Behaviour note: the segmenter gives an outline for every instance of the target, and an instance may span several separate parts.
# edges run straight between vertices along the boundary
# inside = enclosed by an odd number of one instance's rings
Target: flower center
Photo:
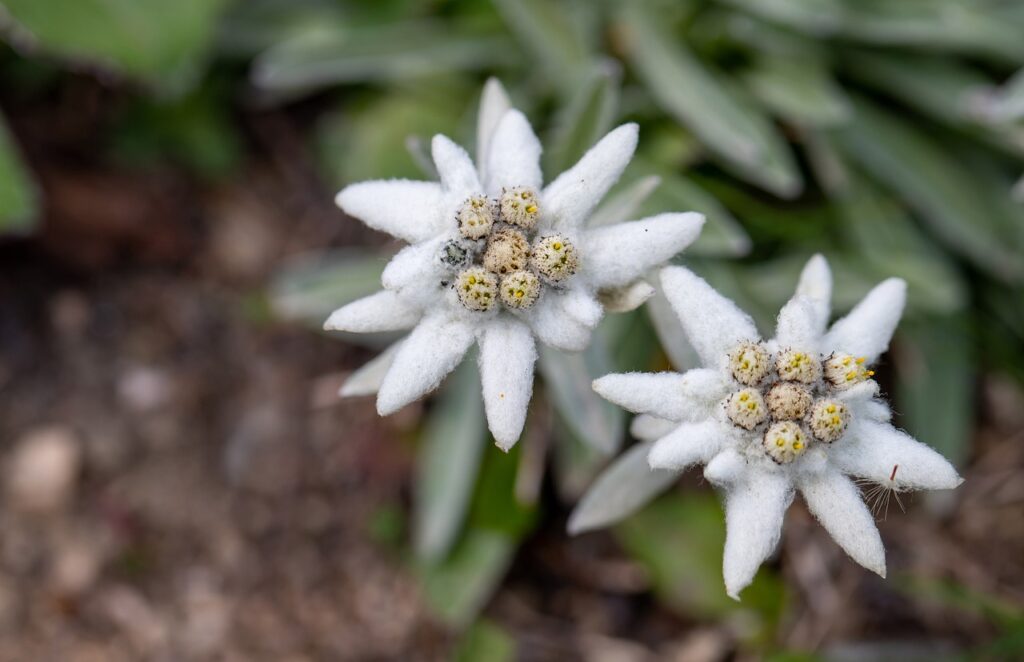
[[[498,282],[495,275],[480,267],[471,267],[459,273],[455,281],[455,290],[462,305],[472,311],[486,311],[491,309],[496,302],[498,291]]]
[[[790,348],[779,351],[774,356],[763,343],[743,342],[728,353],[728,369],[740,386],[723,401],[724,412],[732,424],[746,431],[761,432],[761,447],[767,455],[780,464],[792,462],[804,453],[810,443],[830,444],[841,438],[847,429],[851,418],[849,407],[833,397],[837,392],[871,378],[874,373],[865,367],[866,361],[844,354],[833,354],[823,361],[816,355]]]
[[[537,302],[546,287],[560,286],[579,270],[579,254],[573,243],[565,235],[553,234],[536,237],[531,247],[531,236],[541,214],[537,193],[529,187],[504,188],[497,198],[471,197],[462,204],[455,215],[461,238],[447,241],[440,251],[439,260],[446,269],[457,274],[450,282],[463,306],[472,311],[489,311],[498,302],[510,311],[528,309]]]
[[[534,243],[531,256],[531,265],[547,283],[558,284],[576,273],[579,264],[578,254],[573,244],[565,237],[559,233],[538,238]]]
[[[838,389],[844,389],[867,380],[873,376],[875,372],[865,367],[866,357],[855,357],[849,354],[838,354],[834,353],[827,358],[824,363],[824,378],[834,387]]]
[[[502,219],[507,223],[529,230],[534,228],[540,215],[540,211],[536,194],[532,189],[525,187],[517,187],[509,189],[503,189],[499,202]]]
[[[779,353],[776,362],[777,371],[780,379],[787,381],[793,381],[810,384],[816,381],[821,377],[822,369],[820,361],[804,352],[788,349]]]
[[[821,399],[815,403],[808,418],[808,422],[813,436],[818,440],[829,444],[839,439],[845,431],[849,422],[850,416],[848,408],[838,401],[831,399]]]
[[[778,382],[770,388],[765,399],[772,418],[776,420],[799,420],[804,418],[813,401],[813,397],[810,390],[806,387],[798,384],[787,382]]]
[[[737,346],[729,355],[729,366],[734,379],[741,384],[749,386],[756,386],[767,376],[771,369],[771,356],[762,343],[752,343],[748,342]]]
[[[759,390],[752,388],[746,388],[735,392],[728,399],[726,405],[727,413],[731,421],[738,426],[748,430],[752,430],[767,419],[768,413],[763,397]]]
[[[489,234],[494,223],[494,212],[493,205],[486,197],[474,197],[469,199],[463,204],[458,213],[457,218],[459,229],[462,236],[468,239],[480,239],[485,237]]]
[[[507,275],[501,279],[500,288],[501,301],[509,308],[518,309],[528,308],[536,301],[540,294],[541,285],[540,280],[536,275],[528,271],[520,270]]]
[[[769,457],[777,463],[784,464],[792,462],[806,452],[807,444],[807,438],[801,426],[791,421],[782,421],[772,425],[764,435],[762,445]]]

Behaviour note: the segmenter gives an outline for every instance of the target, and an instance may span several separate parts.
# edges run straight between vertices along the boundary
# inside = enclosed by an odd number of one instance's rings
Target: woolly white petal
[[[544,191],[542,208],[546,225],[558,231],[571,232],[580,227],[603,197],[619,178],[632,157],[637,145],[638,129],[636,124],[631,123],[620,126],[609,133],[590,149],[574,166],[557,177]]]
[[[587,531],[604,527],[619,521],[634,513],[671,485],[677,479],[674,472],[662,470],[653,470],[648,466],[647,457],[652,443],[641,443],[632,447],[599,476],[574,510],[568,522],[568,532],[573,535]]]
[[[402,344],[379,389],[377,403],[378,413],[383,416],[392,413],[437,387],[446,375],[454,369],[475,340],[474,327],[466,322],[450,318],[440,313],[424,318]]]
[[[906,283],[902,279],[891,278],[878,285],[846,316],[835,323],[827,334],[824,342],[827,349],[867,357],[868,363],[872,363],[887,349],[893,333],[901,317],[906,298]]]
[[[487,184],[486,189],[489,195],[499,195],[502,189],[520,186],[529,187],[539,191],[542,183],[542,177],[540,165],[541,144],[525,116],[519,110],[508,110],[500,120],[492,138],[487,159]]]
[[[511,107],[511,103],[506,91],[498,79],[492,77],[487,80],[482,93],[478,114],[477,131],[477,165],[481,181],[486,181],[486,163],[490,142],[500,120]]]
[[[440,134],[433,137],[432,144],[432,154],[443,188],[453,199],[458,199],[472,195],[478,195],[483,192],[482,186],[476,170],[470,157],[464,149],[445,136]]]
[[[537,337],[544,343],[549,346],[568,351],[580,351],[586,347],[590,340],[592,329],[566,315],[560,297],[556,294],[548,292],[540,300],[529,312],[528,320]]]
[[[831,312],[831,301],[833,281],[831,271],[827,261],[821,254],[815,254],[807,263],[801,273],[796,291],[796,295],[808,297],[813,303],[816,318],[815,327],[817,335],[821,336],[825,331]]]
[[[755,342],[760,339],[753,320],[732,302],[721,295],[697,275],[682,267],[667,267],[660,272],[663,291],[680,321],[689,341],[706,367],[721,367],[727,362],[729,351],[742,342],[747,341]]]
[[[443,229],[442,198],[441,187],[437,183],[395,179],[363,182],[348,186],[336,195],[336,204],[348,214],[361,220],[370,227],[411,243],[422,241],[437,235]]]
[[[655,288],[642,278],[626,285],[601,291],[599,295],[600,301],[606,312],[619,313],[631,312],[639,307],[655,294]]]
[[[641,414],[632,419],[629,430],[631,435],[636,438],[645,441],[653,441],[668,434],[678,426],[678,422],[662,418],[647,414]]]
[[[648,457],[651,468],[681,471],[692,465],[707,462],[719,452],[729,437],[729,430],[719,422],[711,419],[696,423],[682,423],[674,430],[655,442]]]
[[[557,299],[564,312],[574,320],[587,327],[594,328],[602,318],[604,310],[595,296],[582,287],[575,287],[562,293],[554,294],[553,297]]]
[[[352,372],[343,384],[338,393],[340,397],[355,397],[376,394],[386,374],[393,362],[398,349],[401,345],[401,340],[392,344],[380,354]]]
[[[666,213],[640,220],[598,228],[585,232],[583,236],[583,270],[588,280],[599,288],[625,285],[650,269],[670,259],[696,240],[704,223],[704,216],[695,212],[683,213]]]
[[[852,481],[832,469],[815,475],[801,475],[799,487],[810,511],[846,553],[862,566],[884,577],[886,573],[885,552],[883,544],[871,513],[864,503],[860,492]]]
[[[871,400],[855,405],[852,409],[854,417],[862,417],[882,423],[890,423],[892,416],[892,412],[888,404],[877,400]]]
[[[637,413],[647,413],[674,421],[693,421],[708,417],[710,406],[725,395],[724,384],[717,372],[709,370],[691,370],[684,374],[672,372],[650,373],[631,372],[606,375],[593,381],[593,389],[604,398],[630,411]]]
[[[516,443],[523,429],[533,388],[534,365],[537,358],[534,338],[528,326],[517,320],[499,320],[488,323],[481,336],[479,362],[485,408],[489,427],[500,448],[506,451]]]
[[[391,259],[382,272],[381,283],[388,290],[399,292],[405,300],[426,304],[437,301],[439,297],[438,290],[442,277],[442,266],[439,259],[439,253],[445,237],[439,237],[428,241],[405,247]]]
[[[818,351],[821,332],[818,328],[818,312],[813,301],[802,295],[796,295],[782,308],[777,319],[776,332],[776,340],[780,348],[791,348],[813,353]]]
[[[403,302],[394,292],[383,290],[374,294],[361,298],[334,311],[324,324],[324,329],[360,333],[390,331],[412,328],[421,318],[420,310]]]
[[[782,473],[749,472],[746,479],[735,484],[726,491],[725,505],[726,515],[726,537],[723,564],[723,572],[727,594],[738,601],[739,592],[751,583],[759,567],[775,549],[779,541],[784,514],[792,500],[794,491],[789,480]]]
[[[867,479],[888,487],[899,490],[940,489],[953,489],[962,482],[954,467],[939,453],[889,424],[868,420],[855,420],[843,439],[834,443],[829,455],[833,464],[846,474]]]
[[[746,474],[748,467],[743,457],[733,448],[725,448],[708,462],[704,472],[704,477],[714,485],[727,489],[742,478]]]

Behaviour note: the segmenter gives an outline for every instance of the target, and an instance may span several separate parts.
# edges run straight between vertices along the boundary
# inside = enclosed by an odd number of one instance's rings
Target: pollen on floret
[[[767,454],[777,463],[784,464],[792,462],[806,452],[808,441],[807,435],[797,423],[790,421],[784,421],[773,424],[764,435],[763,442],[763,447]]]
[[[869,369],[866,365],[866,357],[855,357],[849,354],[839,353],[834,353],[827,358],[824,363],[824,377],[831,385],[838,389],[845,389],[874,377],[874,371]]]
[[[520,270],[511,273],[502,277],[500,282],[499,291],[500,297],[505,306],[514,309],[525,309],[531,307],[537,300],[540,294],[541,286],[539,278],[530,271]]]
[[[765,347],[760,343],[746,342],[734,348],[729,354],[729,365],[732,375],[737,382],[749,386],[754,386],[762,382],[771,370],[771,356]]]
[[[773,419],[778,420],[799,420],[805,417],[811,406],[813,398],[809,389],[802,385],[790,382],[778,382],[770,388],[765,398],[768,409]]]
[[[529,230],[535,227],[540,214],[540,210],[536,193],[533,189],[526,187],[503,188],[499,201],[499,207],[502,219],[507,223]]]
[[[572,242],[562,235],[558,234],[552,234],[539,237],[534,243],[531,256],[531,264],[542,277],[549,283],[556,284],[563,281],[576,273],[579,267],[579,257],[578,252]]]
[[[757,389],[745,388],[733,393],[726,401],[726,409],[729,419],[736,425],[747,430],[752,430],[767,419],[768,413],[765,402],[761,394]]]
[[[468,309],[474,311],[488,311],[496,304],[498,295],[498,280],[495,275],[480,267],[471,267],[460,272],[455,280],[454,287],[460,302]]]
[[[447,241],[443,246],[439,254],[439,260],[444,268],[452,270],[460,270],[467,267],[473,262],[474,252],[473,242],[455,239]]]
[[[483,265],[487,270],[499,274],[506,274],[524,269],[527,265],[530,252],[529,242],[523,234],[517,230],[506,227],[493,233],[489,239],[483,257]]]
[[[814,383],[821,377],[822,371],[821,362],[814,356],[808,353],[790,349],[781,351],[776,359],[776,368],[780,379],[787,381],[794,381],[806,384]]]
[[[491,202],[486,198],[481,196],[468,198],[460,208],[457,215],[460,233],[467,239],[479,239],[487,236],[494,224],[494,211]]]
[[[845,431],[849,422],[850,416],[849,409],[843,404],[833,399],[821,399],[814,403],[808,418],[808,423],[815,438],[823,442],[830,443],[839,439]]]

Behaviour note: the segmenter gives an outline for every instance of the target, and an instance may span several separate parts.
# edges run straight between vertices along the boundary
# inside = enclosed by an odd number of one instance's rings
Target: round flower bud
[[[529,243],[521,232],[509,228],[505,228],[491,234],[483,258],[483,264],[486,269],[497,274],[505,274],[525,269],[529,258]]]
[[[822,371],[821,363],[815,357],[808,353],[787,349],[779,353],[776,359],[776,368],[781,379],[787,381],[794,381],[806,384],[814,383],[821,377]]]
[[[736,425],[747,430],[752,430],[758,425],[767,419],[768,413],[763,397],[758,390],[751,388],[746,388],[735,392],[726,400],[726,409],[729,419]]]
[[[869,379],[874,375],[874,371],[865,368],[866,357],[855,357],[849,354],[834,353],[824,361],[824,377],[832,386],[838,389],[844,389]]]
[[[797,423],[790,421],[784,421],[773,424],[764,435],[763,446],[767,454],[777,463],[784,464],[792,462],[806,452],[808,439],[804,431]]]
[[[579,265],[579,258],[578,253],[574,245],[561,234],[553,234],[538,238],[534,243],[531,258],[531,264],[547,282],[554,284],[563,281],[577,272]]]
[[[540,294],[541,286],[539,278],[530,271],[520,270],[501,277],[499,292],[502,302],[508,307],[514,309],[526,309],[533,305],[537,300]]]
[[[745,342],[733,349],[729,354],[729,364],[732,375],[737,382],[749,386],[754,386],[760,383],[768,374],[771,368],[771,355],[761,343]]]
[[[502,220],[508,223],[528,230],[534,228],[540,214],[536,193],[533,189],[526,187],[517,187],[503,190],[499,202]]]
[[[474,311],[486,311],[491,309],[496,303],[498,292],[498,281],[495,275],[480,267],[471,267],[459,273],[455,280],[454,286],[460,302],[468,309]]]
[[[468,198],[460,208],[457,214],[460,233],[467,239],[479,239],[487,236],[494,224],[494,214],[491,202],[486,198],[481,196]]]
[[[771,387],[765,398],[768,409],[773,419],[778,420],[801,420],[807,413],[813,400],[810,390],[804,386],[789,382],[779,382]]]
[[[830,399],[824,399],[816,401],[811,410],[808,420],[811,431],[815,438],[823,442],[830,443],[839,439],[845,431],[848,425],[850,417],[848,408],[840,402]]]
[[[449,240],[443,245],[439,255],[439,260],[444,268],[452,270],[460,270],[467,267],[472,263],[473,257],[473,249],[472,242],[465,240]]]

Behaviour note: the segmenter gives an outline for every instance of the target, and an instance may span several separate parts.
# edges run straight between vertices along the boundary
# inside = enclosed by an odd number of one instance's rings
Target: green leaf
[[[795,123],[822,126],[841,124],[850,116],[849,103],[842,89],[836,84],[824,63],[817,59],[804,57],[775,57],[763,56],[757,59],[753,68],[743,74],[743,80],[757,98],[776,114]]]
[[[474,624],[460,641],[453,655],[454,662],[477,662],[483,660],[490,662],[513,662],[516,658],[516,642],[506,631],[499,626],[487,620],[481,620]]]
[[[905,320],[901,323],[894,356],[898,371],[896,398],[897,410],[901,413],[900,423],[916,438],[929,445],[958,466],[963,466],[969,454],[974,415],[974,374],[973,341],[967,319],[961,315],[954,317],[932,317]]]
[[[516,549],[516,540],[504,533],[482,529],[474,529],[467,532],[443,563],[424,566],[421,570],[421,578],[425,600],[434,614],[450,626],[461,629],[471,623],[497,588],[511,563]]]
[[[435,23],[414,23],[354,28],[339,26],[315,26],[308,31],[273,47],[261,55],[254,63],[252,77],[255,84],[265,90],[292,95],[303,94],[324,87],[341,84],[406,80],[444,73],[488,69],[508,62],[513,51],[507,39],[500,36],[459,30],[453,27]]]
[[[404,90],[370,97],[349,103],[342,112],[331,114],[321,120],[315,134],[317,152],[329,184],[338,187],[354,181],[395,178],[424,179],[419,157],[410,156],[408,145],[410,136],[455,135],[460,126],[458,119],[469,103],[472,93],[470,88],[455,84],[428,89]]]
[[[331,312],[339,307],[380,290],[380,276],[389,258],[377,255],[367,255],[363,249],[348,249],[325,254],[319,254],[297,261],[283,269],[277,274],[270,288],[271,305],[276,314],[285,319],[302,321],[316,328],[320,328]]]
[[[751,639],[763,639],[771,636],[785,606],[786,598],[783,584],[770,568],[762,567],[755,580],[742,594],[742,603],[735,602],[726,595],[722,573],[722,557],[725,539],[724,516],[717,500],[711,494],[694,492],[684,495],[674,493],[661,497],[643,510],[614,528],[615,536],[630,555],[637,559],[648,571],[656,595],[667,607],[687,618],[718,618],[741,611],[749,618],[747,631]]]
[[[985,114],[992,122],[1011,122],[1024,119],[1024,67],[1013,76],[989,99],[985,109]]]
[[[578,80],[582,78],[590,63],[590,49],[579,28],[585,22],[574,12],[563,11],[564,7],[550,0],[494,0],[495,5],[511,30],[532,56],[537,65],[550,82],[562,89],[575,89]],[[592,11],[585,5],[574,5],[573,10]]]
[[[902,54],[898,56],[859,49],[845,57],[845,68],[857,79],[904,103],[914,109],[986,142],[993,147],[1017,156],[1024,155],[1024,128],[1010,124],[1001,125],[993,123],[994,102],[990,99],[992,80],[978,70],[948,57]]]
[[[837,36],[875,45],[900,46],[978,54],[1011,62],[1020,62],[1024,57],[1024,42],[1020,38],[1020,25],[1003,19],[992,7],[982,3],[959,0],[903,0],[896,2],[885,0],[859,0],[852,2],[837,0],[722,0],[728,4],[739,7],[759,16],[802,31],[819,39]]]
[[[544,153],[544,171],[555,177],[576,163],[580,157],[608,132],[617,114],[619,101],[619,88],[621,75],[616,62],[608,60],[597,67],[576,86],[576,90],[555,116],[548,146]]]
[[[676,39],[661,26],[657,17],[650,14],[642,3],[629,3],[621,15],[628,58],[655,101],[669,114],[692,130],[706,146],[740,177],[782,197],[794,197],[802,188],[801,177],[785,141],[756,106],[718,78]]]
[[[839,145],[845,153],[856,161],[882,185],[892,189],[903,197],[947,246],[973,262],[976,267],[1004,281],[1013,282],[1024,278],[1024,262],[1020,258],[1020,237],[1006,234],[996,219],[1007,211],[986,196],[971,170],[952,158],[946,148],[913,127],[859,99],[854,119],[835,133]],[[1010,191],[1008,185],[1003,196],[1009,199]]]
[[[588,228],[596,228],[638,219],[637,214],[641,206],[661,183],[661,178],[656,175],[649,175],[615,188],[586,221]]]
[[[178,93],[185,90],[198,76],[215,32],[216,22],[227,4],[227,0],[95,0],[2,0],[15,22],[17,32],[23,31],[41,50],[73,61],[108,67],[145,80],[162,90]]]
[[[35,183],[22,162],[20,155],[5,122],[0,117],[0,236],[7,234],[21,234],[29,232],[34,229],[39,211],[38,193]]]
[[[416,493],[413,537],[416,554],[425,561],[434,561],[446,555],[458,534],[467,514],[488,436],[476,361],[468,355],[447,382],[443,393],[431,410],[420,440],[420,452],[417,462]]]
[[[575,436],[592,448],[607,455],[613,454],[619,447],[623,438],[624,412],[597,395],[591,388],[592,380],[611,372],[612,361],[605,344],[600,336],[595,334],[589,346],[581,353],[568,353],[541,346],[538,366],[556,410]]]

